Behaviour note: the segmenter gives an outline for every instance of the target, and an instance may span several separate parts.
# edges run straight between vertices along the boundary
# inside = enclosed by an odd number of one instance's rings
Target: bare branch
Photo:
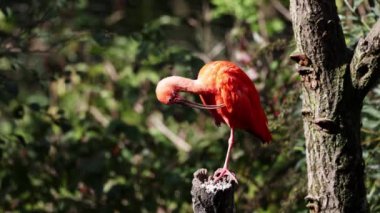
[[[289,10],[278,0],[271,0],[271,2],[274,8],[283,16],[289,21],[291,21],[291,18]]]
[[[380,20],[378,20],[376,24],[372,27],[372,29],[365,38],[360,39],[354,53],[350,66],[351,76],[353,87],[358,91],[362,98],[363,98],[372,87],[376,85],[380,78]]]
[[[149,124],[151,125],[168,138],[177,148],[177,149],[182,151],[187,152],[191,151],[191,146],[183,139],[175,134],[162,122],[162,118],[157,114],[152,114],[148,119]]]

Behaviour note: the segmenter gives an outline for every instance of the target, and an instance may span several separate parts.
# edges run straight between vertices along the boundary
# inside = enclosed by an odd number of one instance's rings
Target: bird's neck
[[[168,78],[170,78],[170,82],[173,86],[175,90],[176,91],[178,91],[189,92],[198,94],[207,93],[209,90],[210,89],[201,84],[198,80],[194,80],[178,76],[172,76]]]

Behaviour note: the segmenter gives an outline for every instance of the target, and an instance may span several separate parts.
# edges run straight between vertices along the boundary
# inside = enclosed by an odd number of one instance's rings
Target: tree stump
[[[227,176],[222,178],[216,182],[212,181],[212,176],[208,176],[207,169],[199,169],[194,173],[194,177],[192,181],[192,187],[191,191],[192,199],[193,211],[196,213],[231,213],[235,212],[234,199],[234,190],[237,184]]]

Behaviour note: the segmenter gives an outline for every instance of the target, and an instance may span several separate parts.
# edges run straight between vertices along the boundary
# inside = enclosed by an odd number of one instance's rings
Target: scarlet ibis
[[[230,155],[234,141],[234,133],[235,129],[242,129],[251,133],[260,139],[265,143],[270,142],[272,138],[268,126],[266,115],[260,104],[260,97],[253,83],[241,68],[229,61],[215,61],[206,64],[201,69],[196,80],[186,78],[177,76],[172,76],[162,79],[158,84],[156,88],[156,95],[158,100],[164,104],[181,104],[196,108],[204,109],[208,109],[216,121],[214,122],[219,126],[221,122],[226,124],[231,128],[228,144],[228,149],[223,168],[217,170],[214,174],[214,182],[226,175],[237,181],[233,173],[228,170],[228,164]],[[196,103],[186,100],[179,95],[179,92],[187,92],[199,94],[203,104]]]

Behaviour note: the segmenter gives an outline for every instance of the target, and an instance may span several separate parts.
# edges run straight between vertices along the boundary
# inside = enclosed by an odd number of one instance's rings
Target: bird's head
[[[174,85],[170,78],[170,77],[162,79],[157,85],[156,90],[156,96],[159,101],[164,104],[172,104],[176,103],[177,99],[179,98],[178,93],[175,88],[175,83]]]
[[[197,93],[193,91],[189,91],[191,90],[192,80],[183,78],[176,76],[172,76],[163,79],[159,82],[156,88],[156,94],[157,98],[161,103],[169,105],[172,104],[180,104],[195,108],[202,109],[218,109],[224,107],[224,104],[220,105],[204,105],[189,101],[183,98],[179,95],[179,92],[183,91],[184,92],[188,92]]]

